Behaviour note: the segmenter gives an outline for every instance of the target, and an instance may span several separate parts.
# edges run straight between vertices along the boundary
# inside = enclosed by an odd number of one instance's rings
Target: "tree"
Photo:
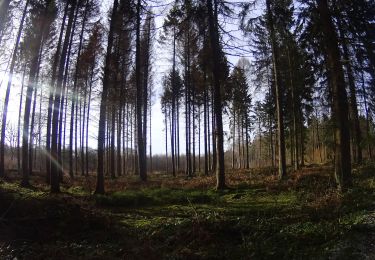
[[[3,34],[9,19],[8,13],[10,9],[10,6],[11,0],[4,0],[0,2],[0,43],[2,42]]]
[[[49,35],[50,27],[56,15],[56,11],[55,2],[52,0],[47,0],[40,3],[33,3],[32,9],[31,26],[27,33],[27,38],[30,54],[30,59],[29,80],[26,92],[26,99],[24,113],[22,143],[22,168],[23,176],[21,184],[23,186],[29,186],[29,175],[32,171],[31,156],[29,157],[30,152],[29,149],[29,141],[33,141],[28,139],[32,132],[32,126],[30,132],[29,127],[30,113],[33,90],[36,94],[37,77],[39,70],[42,48],[43,48],[43,43]],[[37,99],[35,95],[33,99]],[[34,103],[34,110],[35,108],[35,101]]]
[[[114,0],[111,17],[109,33],[108,32],[107,50],[106,54],[104,71],[103,82],[103,87],[101,95],[100,112],[99,118],[98,141],[98,148],[97,177],[97,181],[95,193],[98,194],[104,194],[105,190],[104,189],[104,149],[105,139],[106,117],[107,111],[106,107],[107,105],[110,75],[110,64],[112,56],[112,50],[114,38],[114,27],[116,19],[118,6],[118,0]]]
[[[138,168],[140,177],[142,181],[147,181],[147,161],[145,149],[145,143],[143,131],[143,127],[142,116],[142,106],[144,106],[142,97],[146,93],[143,93],[142,83],[141,78],[141,41],[140,37],[141,15],[141,10],[142,6],[141,4],[141,0],[137,0],[136,13],[136,69],[135,73],[136,79],[136,101],[137,99],[136,108],[137,131],[138,151]]]
[[[346,88],[343,69],[340,60],[340,53],[337,33],[333,23],[331,14],[328,5],[327,0],[317,0],[317,5],[320,16],[322,27],[324,43],[325,43],[327,58],[327,68],[329,72],[332,86],[331,88],[332,94],[334,124],[335,128],[334,132],[335,136],[335,175],[339,190],[344,190],[350,187],[352,183],[351,176],[350,136],[349,130],[348,111],[348,106]]]
[[[214,111],[216,127],[215,130],[216,140],[217,158],[216,179],[217,177],[216,189],[223,189],[226,187],[225,180],[224,150],[223,122],[222,119],[222,100],[221,93],[220,74],[220,70],[219,66],[220,62],[219,57],[220,57],[219,40],[219,34],[217,25],[218,23],[216,13],[215,15],[214,10],[217,10],[217,1],[215,0],[213,4],[211,0],[207,0],[207,9],[209,29],[210,41],[212,53],[212,61],[214,84],[213,88],[214,92]]]
[[[18,30],[16,39],[9,69],[9,74],[4,103],[3,109],[2,120],[0,142],[0,177],[3,178],[5,177],[5,167],[4,163],[5,147],[5,140],[6,126],[8,109],[9,99],[12,82],[13,75],[17,59],[21,37],[27,12],[29,6],[30,0],[27,0],[24,7],[23,11],[22,16]]]

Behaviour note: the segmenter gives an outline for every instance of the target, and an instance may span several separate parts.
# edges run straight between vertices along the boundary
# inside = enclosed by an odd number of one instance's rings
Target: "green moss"
[[[49,192],[45,191],[31,187],[32,188],[26,188],[22,187],[18,184],[14,183],[4,182],[0,184],[0,188],[8,192],[14,193],[14,197],[15,196],[26,198],[38,198],[45,197],[48,193]]]
[[[90,192],[83,188],[84,187],[78,186],[74,186],[76,187],[71,187],[67,189],[66,188],[66,192],[72,195],[77,196],[86,196],[90,195]]]
[[[99,205],[106,206],[138,207],[145,206],[159,205],[182,204],[195,204],[214,203],[219,200],[219,195],[210,191],[198,190],[187,190],[169,189],[162,188],[158,189],[131,190],[113,193],[108,195],[100,196],[96,196],[96,201]]]

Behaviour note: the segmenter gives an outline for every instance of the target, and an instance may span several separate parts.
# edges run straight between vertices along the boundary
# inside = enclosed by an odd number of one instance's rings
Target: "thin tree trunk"
[[[86,176],[90,175],[89,174],[89,146],[88,148],[89,142],[88,144],[89,136],[89,121],[90,115],[91,101],[92,89],[94,73],[94,68],[92,68],[91,75],[90,83],[89,87],[88,102],[87,109],[86,128],[86,161],[85,159],[86,165]]]
[[[298,147],[298,143],[297,124],[296,101],[295,89],[294,80],[293,67],[292,60],[290,54],[289,46],[287,46],[287,52],[288,60],[289,72],[290,82],[292,101],[292,113],[293,127],[292,131],[291,136],[293,140],[293,145],[291,145],[292,157],[292,165],[294,165],[294,169],[297,170],[299,169]],[[294,159],[293,157],[294,154]]]
[[[19,115],[17,126],[17,169],[19,174],[21,174],[21,153],[20,140],[20,136],[21,130],[20,132],[21,126],[22,107],[23,101],[23,95],[25,82],[26,70],[26,65],[25,63],[24,68],[22,82],[21,86],[20,99],[18,117]]]
[[[249,129],[248,130],[249,126],[249,121],[246,117],[246,169],[249,169],[250,168],[249,155],[249,133],[248,135]]]
[[[33,169],[33,154],[34,156],[33,149],[34,130],[35,118],[36,103],[37,95],[37,89],[34,89],[33,97],[33,101],[31,117],[30,131],[29,138],[29,166],[28,168],[29,172],[29,176],[32,175]],[[38,74],[36,77],[36,84],[38,81]],[[39,70],[39,64],[38,66],[38,72]]]
[[[81,166],[81,175],[84,176],[85,174],[85,153],[84,144],[86,139],[85,136],[86,130],[85,132],[86,121],[85,123],[86,117],[86,105],[88,101],[87,100],[87,86],[86,84],[84,91],[83,100],[84,98],[83,111],[82,123],[81,134]],[[91,90],[91,86],[90,84],[90,88]],[[89,118],[86,119],[89,120]]]
[[[168,175],[168,120],[167,109],[165,106],[164,110],[165,118],[165,131],[166,137],[165,142],[166,158],[165,156],[166,164],[166,172]]]
[[[204,157],[205,155],[204,164],[204,175],[207,176],[208,176],[209,167],[209,163],[208,144],[208,126],[207,113],[208,115],[207,108],[207,91],[206,86],[207,88],[206,81],[206,73],[205,69],[203,69],[204,73],[204,87],[205,85],[204,94]]]
[[[202,106],[198,105],[198,169],[199,175],[201,172],[201,110],[200,112],[201,107]]]
[[[233,132],[232,139],[233,137],[232,146],[232,171],[235,167],[235,143],[236,131],[235,133],[236,129],[235,125],[236,123],[236,114],[233,108]]]

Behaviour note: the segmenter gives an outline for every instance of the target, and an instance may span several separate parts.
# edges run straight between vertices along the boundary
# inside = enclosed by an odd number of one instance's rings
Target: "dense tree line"
[[[217,189],[225,188],[225,170],[267,166],[277,167],[280,180],[288,177],[287,165],[297,171],[307,163],[333,162],[338,188],[344,190],[351,186],[351,162],[359,164],[373,156],[374,128],[375,40],[374,26],[375,4],[371,1],[300,0],[229,2],[218,0],[176,0],[171,3],[128,0],[114,0],[108,13],[104,13],[102,4],[95,0],[15,0],[0,2],[0,25],[1,65],[4,72],[2,87],[5,94],[2,109],[0,143],[0,178],[7,178],[9,167],[8,153],[16,145],[18,173],[22,173],[22,186],[30,186],[30,177],[36,169],[44,173],[52,192],[59,192],[64,177],[89,176],[94,171],[97,175],[96,193],[105,193],[105,177],[115,178],[131,173],[138,175],[142,181],[147,181],[147,174],[155,169],[176,175],[183,173],[189,178],[202,174],[216,173]],[[151,140],[152,130],[153,60],[157,31],[163,46],[171,46],[171,63],[162,80],[162,91],[160,98],[165,128],[165,161],[161,169],[160,156],[153,160]],[[19,104],[16,132],[8,123],[10,102]],[[236,21],[246,46],[230,45],[237,36],[226,29],[232,25]],[[168,7],[162,28],[156,28],[154,8]],[[235,65],[229,62],[238,51],[247,53],[252,59],[241,58]],[[89,138],[97,137],[97,147],[90,149]],[[253,89],[263,92],[261,100],[255,99]]]

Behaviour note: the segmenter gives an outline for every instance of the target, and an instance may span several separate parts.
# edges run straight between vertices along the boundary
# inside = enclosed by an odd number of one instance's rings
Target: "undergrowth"
[[[121,190],[110,187],[111,192],[101,196],[91,196],[90,191],[85,184],[64,187],[62,195],[52,196],[44,189],[26,190],[13,183],[0,183],[2,230],[0,255],[22,259],[53,258],[58,254],[60,258],[127,259],[250,259],[324,259],[328,258],[345,259],[362,259],[367,254],[375,234],[375,223],[369,223],[369,217],[374,212],[375,187],[374,166],[367,165],[354,170],[354,187],[344,194],[336,192],[330,168],[310,168],[291,174],[286,181],[279,182],[268,168],[263,174],[260,170],[233,172],[228,174],[228,183],[231,188],[223,191],[217,191],[207,187],[212,184],[213,177],[203,177],[187,180],[182,177],[174,179],[162,175],[152,176],[149,186],[135,180],[123,185]],[[27,225],[32,225],[34,230],[43,225],[42,231],[34,238],[26,232],[31,232]],[[14,229],[18,230],[10,240],[3,234],[11,234]],[[45,245],[42,249],[39,245],[42,241]],[[11,228],[10,223],[18,228]]]

